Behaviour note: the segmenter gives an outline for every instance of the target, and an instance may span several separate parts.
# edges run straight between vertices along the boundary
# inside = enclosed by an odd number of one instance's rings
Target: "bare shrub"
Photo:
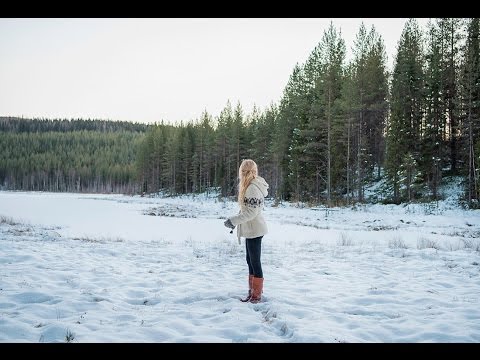
[[[73,342],[73,341],[75,338],[75,334],[68,329],[67,328],[65,338],[65,342],[69,343]]]
[[[351,246],[353,245],[353,241],[347,234],[342,232],[340,235],[340,239],[337,241],[337,245],[342,246]]]
[[[0,216],[0,224],[15,225],[20,224],[14,220],[13,219],[13,218],[8,217],[1,215]]]
[[[440,248],[436,241],[423,237],[422,237],[417,240],[417,249],[433,248],[434,249],[439,250]]]
[[[394,248],[407,249],[408,247],[405,243],[400,237],[397,236],[395,237],[389,241],[389,248]]]
[[[463,238],[465,239],[461,239],[464,244],[464,247],[468,249],[471,249],[476,251],[480,251],[480,241],[479,239],[469,238]]]

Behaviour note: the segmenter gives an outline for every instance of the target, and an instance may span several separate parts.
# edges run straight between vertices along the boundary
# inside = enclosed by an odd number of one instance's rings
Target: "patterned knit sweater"
[[[237,234],[238,238],[242,237],[249,238],[253,238],[265,235],[268,231],[266,223],[263,217],[262,212],[264,205],[264,199],[268,194],[268,190],[269,186],[263,178],[259,176],[257,176],[246,189],[245,196],[238,215],[233,216],[229,218],[233,225],[237,226]]]

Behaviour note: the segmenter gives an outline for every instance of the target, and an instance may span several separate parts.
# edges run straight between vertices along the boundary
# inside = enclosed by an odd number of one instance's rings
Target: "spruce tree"
[[[410,18],[405,25],[398,45],[393,74],[391,90],[391,113],[387,133],[386,166],[387,177],[393,189],[393,200],[398,203],[401,199],[400,189],[402,184],[405,189],[405,198],[410,198],[415,194],[411,187],[415,185],[409,181],[417,180],[417,175],[413,174],[407,177],[403,176],[405,167],[413,172],[412,161],[416,164],[421,156],[420,146],[422,123],[424,112],[424,58],[422,44],[422,37],[416,20]]]

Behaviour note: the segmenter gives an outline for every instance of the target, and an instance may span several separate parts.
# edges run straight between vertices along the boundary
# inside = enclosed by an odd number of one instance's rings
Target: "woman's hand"
[[[235,225],[233,225],[230,219],[227,219],[224,223],[225,226],[233,230],[235,227]]]

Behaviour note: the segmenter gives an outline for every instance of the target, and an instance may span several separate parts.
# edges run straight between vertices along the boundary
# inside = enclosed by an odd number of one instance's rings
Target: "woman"
[[[238,202],[240,207],[240,211],[238,215],[229,218],[225,221],[224,225],[232,229],[237,226],[237,234],[238,238],[245,237],[246,251],[246,259],[249,271],[249,292],[247,297],[240,301],[256,303],[261,301],[264,280],[261,262],[261,242],[263,237],[268,231],[267,226],[262,214],[264,202],[264,197],[268,194],[267,190],[269,186],[263,178],[258,175],[257,163],[250,159],[243,160],[239,168],[239,185]]]

